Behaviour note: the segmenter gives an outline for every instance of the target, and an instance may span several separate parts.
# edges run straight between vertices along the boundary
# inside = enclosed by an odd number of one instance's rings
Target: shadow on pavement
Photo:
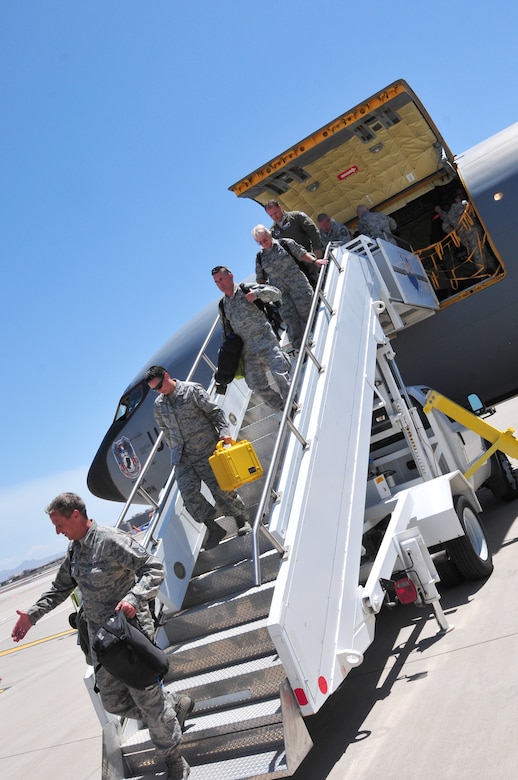
[[[324,780],[351,745],[370,738],[371,732],[361,728],[376,703],[388,697],[394,684],[400,680],[409,684],[417,684],[428,674],[425,670],[413,675],[404,673],[403,669],[411,654],[420,653],[441,642],[444,635],[438,632],[433,636],[421,636],[429,621],[436,622],[431,607],[418,608],[412,605],[383,609],[377,619],[375,640],[366,652],[363,664],[352,672],[316,715],[305,720],[315,746],[293,776],[294,780]],[[516,517],[518,510],[518,501],[502,504],[487,491],[482,491],[481,504],[485,510],[482,515],[491,552],[495,555],[501,547],[518,542],[517,538],[506,540],[506,536]],[[465,582],[453,588],[440,587],[442,607],[449,621],[454,623],[453,617],[460,606],[469,604],[473,597],[484,586],[486,579]],[[405,642],[397,644],[401,632],[407,637]]]

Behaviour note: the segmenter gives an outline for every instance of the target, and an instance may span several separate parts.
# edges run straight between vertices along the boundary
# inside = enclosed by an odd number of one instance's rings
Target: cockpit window
[[[121,399],[115,415],[114,422],[123,419],[128,419],[135,410],[142,402],[145,396],[144,387],[142,383],[133,388],[125,395]]]

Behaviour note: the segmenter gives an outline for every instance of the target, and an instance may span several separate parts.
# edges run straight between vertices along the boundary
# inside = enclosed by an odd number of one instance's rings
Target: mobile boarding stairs
[[[419,417],[412,408],[393,359],[390,336],[435,312],[439,305],[418,258],[394,245],[362,236],[346,245],[331,247],[328,270],[320,275],[303,347],[294,366],[291,395],[283,413],[274,413],[249,391],[244,380],[234,381],[224,396],[214,395],[230,419],[234,438],[251,440],[266,471],[262,479],[239,488],[254,522],[252,535],[238,537],[232,518],[220,519],[228,535],[214,550],[202,551],[204,531],[186,512],[172,474],[157,503],[144,545],[164,562],[167,574],[160,595],[160,627],[156,641],[170,653],[170,670],[164,682],[169,689],[190,694],[197,704],[186,722],[182,751],[191,766],[191,780],[267,779],[292,776],[312,745],[304,719],[316,712],[358,664],[374,638],[375,620],[397,571],[409,600],[432,606],[441,631],[448,629],[435,584],[439,578],[428,550],[465,535],[454,505],[461,495],[476,509],[480,508],[471,485],[458,469],[441,474]],[[103,779],[162,777],[163,769],[143,725],[106,714],[92,690],[92,697],[103,726]],[[385,455],[380,469],[370,450],[371,441],[398,441],[391,456]],[[206,352],[216,321],[197,359],[209,361]],[[148,460],[150,464],[161,441],[160,436]]]

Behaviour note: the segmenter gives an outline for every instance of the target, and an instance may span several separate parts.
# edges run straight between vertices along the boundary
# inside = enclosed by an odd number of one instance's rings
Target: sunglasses
[[[155,387],[151,388],[154,391],[159,392],[161,389],[163,385],[163,383],[165,379],[165,374],[161,379],[160,381]]]

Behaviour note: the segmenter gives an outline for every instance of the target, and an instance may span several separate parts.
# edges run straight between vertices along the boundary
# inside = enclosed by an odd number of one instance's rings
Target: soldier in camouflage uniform
[[[265,210],[273,221],[270,231],[275,239],[286,238],[291,238],[310,252],[318,259],[324,257],[319,229],[315,223],[304,211],[284,211],[277,200],[269,200],[265,205]],[[318,269],[305,263],[300,263],[301,268],[308,278],[312,287],[315,288],[318,280]]]
[[[374,239],[382,238],[394,244],[398,244],[396,238],[392,233],[397,227],[396,221],[391,217],[379,212],[372,212],[364,205],[357,206],[357,216],[359,217],[358,226],[358,232]]]
[[[302,343],[302,339],[309,315],[313,297],[313,290],[306,277],[299,268],[296,261],[308,263],[318,266],[325,264],[323,259],[318,260],[301,246],[291,239],[284,239],[280,242],[272,238],[271,232],[263,225],[258,225],[252,229],[252,237],[261,245],[262,249],[257,255],[255,268],[257,284],[263,284],[267,282],[280,290],[282,298],[280,310],[292,348],[299,351]]]
[[[478,270],[485,270],[492,272],[497,269],[495,263],[484,245],[482,229],[474,220],[473,215],[469,213],[468,203],[461,192],[456,194],[455,198],[448,211],[443,210],[440,206],[435,206],[435,212],[442,218],[442,229],[447,234],[455,230],[460,241],[468,253],[468,258],[472,260]]]
[[[224,337],[231,331],[240,336],[243,341],[242,355],[245,368],[245,378],[250,389],[260,395],[264,402],[274,409],[281,410],[288,396],[290,384],[289,373],[291,365],[289,359],[280,348],[276,337],[269,322],[264,314],[253,302],[257,298],[265,302],[278,301],[282,295],[276,287],[265,285],[251,285],[249,293],[244,291],[234,283],[233,273],[226,266],[217,266],[211,271],[217,287],[225,294],[222,300],[223,311],[220,315]],[[269,369],[277,387],[276,391],[269,383],[267,373]]]
[[[220,488],[208,460],[220,439],[227,445],[232,441],[226,417],[221,408],[211,400],[205,389],[198,383],[182,381],[172,378],[163,366],[152,366],[146,373],[145,380],[150,388],[160,393],[154,402],[154,415],[171,451],[171,462],[176,468],[175,474],[178,486],[187,510],[195,521],[206,524],[209,532],[205,544],[205,549],[214,548],[225,535],[225,529],[216,523],[214,518],[218,516],[217,510],[201,493],[202,481],[209,488],[216,503],[225,515],[233,516],[240,536],[252,530],[247,518],[243,501],[236,491],[225,491]]]
[[[317,216],[317,222],[320,229],[320,234],[324,250],[328,243],[333,242],[344,244],[352,238],[350,232],[346,225],[337,223],[334,219],[330,218],[328,214],[322,213]]]
[[[153,640],[154,628],[148,602],[156,596],[164,576],[163,564],[150,554],[129,535],[115,528],[99,526],[89,518],[83,500],[74,493],[64,493],[57,496],[46,509],[57,533],[65,535],[70,541],[66,555],[49,590],[42,595],[35,604],[24,611],[17,610],[18,620],[12,632],[13,641],[19,642],[40,618],[61,604],[78,586],[81,592],[91,646],[98,630],[115,611],[121,609],[128,619],[136,617],[143,631]],[[125,685],[100,666],[95,670],[96,682],[105,709],[114,714],[143,721],[149,730],[151,740],[167,765],[167,780],[186,780],[190,772],[187,763],[180,754],[181,728],[175,713],[178,698],[167,693],[159,682],[145,690],[139,690]],[[94,667],[97,661],[94,654]]]

